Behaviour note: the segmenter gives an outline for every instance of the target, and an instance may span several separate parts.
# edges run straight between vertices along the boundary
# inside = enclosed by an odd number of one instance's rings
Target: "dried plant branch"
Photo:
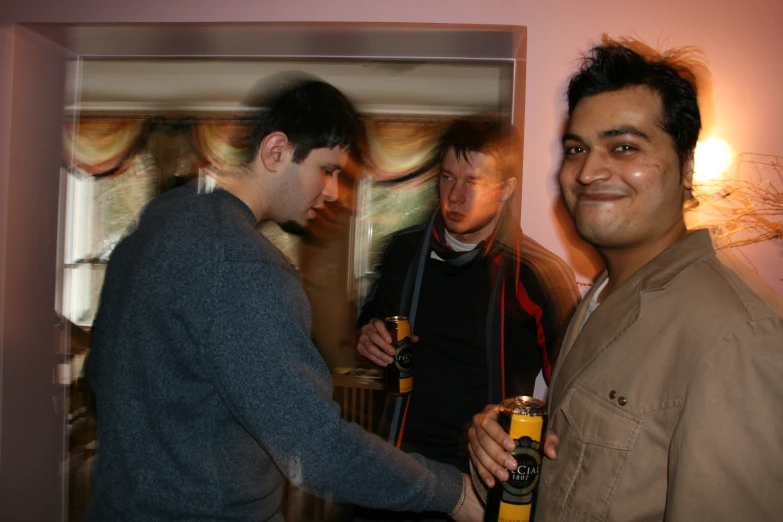
[[[721,179],[694,185],[693,194],[697,203],[690,208],[717,215],[696,224],[694,228],[710,227],[713,231],[717,248],[734,248],[769,240],[783,240],[783,158],[776,156],[742,153],[734,171],[727,174]]]

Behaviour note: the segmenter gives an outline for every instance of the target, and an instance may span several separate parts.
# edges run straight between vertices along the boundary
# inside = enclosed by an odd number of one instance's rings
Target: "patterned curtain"
[[[250,121],[237,118],[222,118],[170,119],[155,117],[83,117],[76,126],[69,124],[64,127],[63,160],[78,171],[91,175],[121,174],[126,170],[134,155],[144,152],[155,135],[189,131],[191,144],[205,164],[212,165],[217,169],[236,166],[248,160],[247,142]],[[431,167],[437,141],[448,122],[442,121],[391,121],[367,119],[368,142],[365,174],[380,182],[401,181],[415,185],[426,180],[433,173],[426,167]]]
[[[71,169],[98,179],[109,178],[96,185],[95,195],[97,207],[102,210],[95,223],[96,252],[106,255],[145,203],[154,195],[196,176],[200,169],[220,170],[238,167],[249,159],[248,141],[251,119],[234,116],[182,117],[151,115],[121,117],[109,116],[82,116],[77,125],[67,124],[64,129],[63,160]],[[372,237],[370,248],[370,265],[378,263],[390,235],[397,230],[423,222],[436,204],[434,155],[438,140],[450,121],[429,119],[390,120],[369,117],[365,119],[368,141],[361,168],[353,164],[341,178],[341,212],[331,207],[323,212],[323,218],[313,227],[315,235],[328,236],[344,221],[336,216],[345,212],[365,212],[371,215]],[[273,224],[266,223],[259,229],[299,267],[298,238],[283,233]],[[366,177],[373,181],[369,200],[363,200],[364,209],[355,209],[355,180]]]
[[[404,179],[415,185],[423,182],[433,175],[432,164],[438,140],[449,122],[435,122],[375,121],[369,120],[367,124],[368,144],[368,174],[376,181],[399,181]]]
[[[99,175],[120,174],[127,169],[134,155],[145,146],[149,128],[145,119],[117,118],[82,118],[77,125],[66,125],[64,130],[63,153],[65,164],[78,171],[90,175]]]
[[[210,165],[217,170],[236,167],[248,161],[250,152],[248,146],[248,139],[251,123],[246,120],[209,120],[205,119],[195,122],[192,133],[193,145],[203,159],[206,165]]]

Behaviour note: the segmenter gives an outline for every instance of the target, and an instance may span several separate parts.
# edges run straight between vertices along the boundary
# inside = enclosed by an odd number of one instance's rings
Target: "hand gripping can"
[[[387,393],[394,395],[402,395],[410,393],[413,388],[413,378],[411,328],[408,318],[403,316],[395,316],[384,319],[384,323],[392,339],[391,345],[395,347],[394,361],[384,369],[384,382]]]
[[[517,469],[509,472],[510,478],[505,482],[498,482],[488,493],[485,515],[485,522],[525,522],[533,520],[534,502],[538,484],[542,459],[545,418],[545,403],[532,397],[521,396],[504,400],[498,408],[499,422],[514,441],[516,446],[512,454],[518,465]]]

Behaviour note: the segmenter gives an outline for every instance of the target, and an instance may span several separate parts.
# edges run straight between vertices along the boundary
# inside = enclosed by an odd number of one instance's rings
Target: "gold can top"
[[[508,415],[515,414],[533,416],[544,416],[546,413],[546,403],[536,398],[525,396],[520,396],[504,399],[498,407],[498,412]]]
[[[392,316],[384,319],[384,322],[399,322],[408,321],[408,317],[406,316]]]

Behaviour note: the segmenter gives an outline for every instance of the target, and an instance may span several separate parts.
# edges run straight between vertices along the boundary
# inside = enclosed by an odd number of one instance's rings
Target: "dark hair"
[[[262,109],[252,123],[247,146],[246,164],[252,162],[264,138],[274,132],[284,132],[294,149],[293,161],[300,164],[313,149],[340,147],[345,148],[356,160],[360,157],[361,145],[365,134],[362,122],[354,106],[344,94],[331,85],[315,77],[288,73],[264,82],[264,87],[255,89],[246,105]]]
[[[694,48],[682,48],[660,53],[636,40],[629,39],[613,40],[604,35],[602,44],[595,47],[584,57],[580,69],[570,80],[567,92],[569,116],[571,115],[579,101],[586,97],[636,86],[645,86],[660,94],[663,106],[661,126],[673,139],[681,166],[693,155],[701,127],[701,119],[697,94],[697,74],[708,74],[703,63],[693,58],[699,51]]]
[[[519,178],[521,174],[521,153],[522,149],[520,137],[514,126],[504,120],[495,118],[486,119],[473,118],[469,119],[460,119],[453,121],[439,140],[437,151],[437,161],[442,162],[449,150],[453,149],[457,157],[469,162],[468,153],[480,153],[492,155],[498,162],[499,168],[504,180],[513,177]]]

